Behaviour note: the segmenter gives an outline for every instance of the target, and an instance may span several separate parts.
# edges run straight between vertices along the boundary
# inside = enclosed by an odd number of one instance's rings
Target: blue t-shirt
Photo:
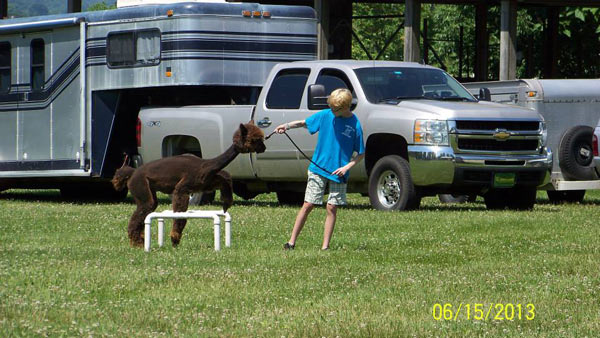
[[[359,155],[365,152],[362,129],[359,120],[354,114],[350,117],[336,117],[331,109],[326,109],[316,113],[305,120],[308,131],[312,134],[319,132],[316,148],[311,160],[330,172],[328,173],[311,163],[308,169],[312,172],[325,177],[335,182],[342,183],[342,179],[330,173],[350,162],[353,152],[357,152]],[[344,177],[345,182],[349,175],[349,171]]]

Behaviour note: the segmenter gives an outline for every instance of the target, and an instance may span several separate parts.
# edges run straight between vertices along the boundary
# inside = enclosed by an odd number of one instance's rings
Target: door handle
[[[259,127],[264,128],[269,127],[272,123],[272,122],[269,117],[264,117],[263,119],[258,121],[257,124]]]

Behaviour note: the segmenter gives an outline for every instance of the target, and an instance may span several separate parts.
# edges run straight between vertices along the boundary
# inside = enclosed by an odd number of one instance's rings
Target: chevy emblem
[[[506,139],[510,138],[511,134],[504,129],[496,129],[496,131],[493,135],[494,139],[501,141],[508,140]]]

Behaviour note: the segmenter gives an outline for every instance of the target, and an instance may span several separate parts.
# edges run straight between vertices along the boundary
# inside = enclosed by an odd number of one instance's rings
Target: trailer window
[[[126,33],[121,33],[111,34],[108,38],[107,49],[108,47],[108,64],[111,66],[130,66],[134,65],[135,61],[135,55],[134,32],[128,32]]]
[[[271,85],[271,87],[266,99],[266,107],[272,109],[298,109],[300,105],[306,83],[311,69],[286,69],[288,70],[283,70],[277,74]]]
[[[37,91],[42,90],[45,82],[45,45],[43,39],[34,39],[31,43],[31,87],[33,91]]]
[[[11,81],[11,47],[10,43],[6,42],[1,42],[0,45],[0,92],[4,93],[10,91]]]
[[[148,31],[141,31],[137,33],[136,40],[136,61],[141,64],[156,64],[160,57],[160,32],[157,30],[152,30]]]
[[[138,66],[155,65],[160,62],[160,32],[157,28],[151,30],[135,31],[115,33],[109,34],[107,46],[108,64],[112,67],[129,67]]]

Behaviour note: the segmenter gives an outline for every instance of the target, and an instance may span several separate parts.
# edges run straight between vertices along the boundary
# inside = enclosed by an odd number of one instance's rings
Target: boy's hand
[[[279,135],[280,134],[284,133],[287,129],[287,124],[282,124],[280,125],[275,128],[275,133],[276,131]]]
[[[342,177],[347,173],[350,168],[346,167],[348,166],[345,166],[341,167],[332,172],[332,174],[337,176]]]

